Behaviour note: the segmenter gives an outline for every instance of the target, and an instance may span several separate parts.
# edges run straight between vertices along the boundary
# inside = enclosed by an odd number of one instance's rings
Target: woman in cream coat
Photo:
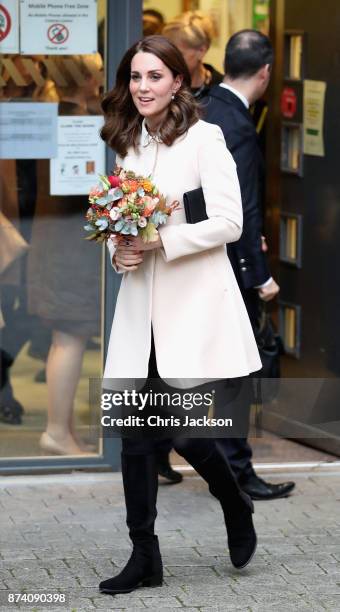
[[[131,47],[124,56],[118,69],[115,87],[102,102],[106,120],[101,136],[118,154],[117,163],[141,175],[150,176],[169,203],[178,199],[180,206],[160,229],[157,241],[146,244],[139,238],[128,237],[117,249],[109,244],[114,269],[124,274],[117,302],[105,369],[104,379],[159,377],[163,379],[196,379],[196,383],[212,380],[240,377],[260,368],[261,364],[247,314],[226,253],[226,243],[238,240],[242,231],[242,208],[235,164],[227,148],[220,128],[199,120],[196,105],[189,91],[190,77],[181,54],[171,42],[160,36],[150,36]],[[162,581],[162,564],[154,526],[156,515],[157,475],[154,453],[155,441],[123,438],[122,467],[128,526],[133,544],[133,552],[126,566],[119,575],[100,583],[100,591],[112,594],[129,592],[140,586],[160,585]],[[237,569],[247,565],[255,552],[256,536],[252,521],[253,507],[250,498],[240,490],[226,460],[219,452],[213,439],[176,439],[173,445],[207,482],[211,493],[220,500],[226,524],[231,561]],[[203,187],[208,219],[192,226],[186,223],[183,205],[183,193],[199,187]]]
[[[182,379],[186,377],[201,379],[231,378],[243,376],[262,367],[246,310],[226,252],[226,243],[238,241],[242,230],[242,208],[235,164],[219,127],[200,120],[191,127],[185,136],[176,140],[171,148],[150,137],[143,121],[141,136],[142,152],[131,149],[123,160],[117,160],[120,165],[141,175],[148,176],[154,167],[153,180],[169,202],[179,200],[180,206],[159,231],[163,247],[146,251],[143,262],[135,271],[124,275],[118,298],[107,357],[104,378],[146,377],[150,352],[152,323],[158,370],[161,377]],[[208,220],[191,225],[186,223],[183,202],[183,193],[203,185]],[[112,255],[115,247],[109,246]]]

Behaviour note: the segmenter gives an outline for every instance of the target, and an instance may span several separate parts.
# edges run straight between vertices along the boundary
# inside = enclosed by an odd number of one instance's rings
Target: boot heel
[[[144,579],[142,582],[142,586],[145,587],[154,587],[161,586],[163,582],[163,576],[161,575],[155,575],[150,578]]]

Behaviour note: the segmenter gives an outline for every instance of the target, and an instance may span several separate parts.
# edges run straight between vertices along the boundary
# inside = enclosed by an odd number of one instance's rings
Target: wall
[[[223,63],[224,51],[226,43],[231,34],[238,30],[251,27],[252,5],[252,0],[200,0],[197,3],[200,10],[209,14],[213,17],[218,27],[218,34],[206,56],[206,61],[214,66],[217,70],[223,71]],[[155,9],[161,12],[167,21],[172,19],[182,12],[183,3],[182,0],[150,0],[144,0],[143,5],[143,9]]]

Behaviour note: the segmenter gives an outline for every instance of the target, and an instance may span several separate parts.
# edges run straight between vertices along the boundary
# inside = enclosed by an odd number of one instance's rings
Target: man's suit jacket
[[[261,248],[262,222],[262,213],[261,190],[263,183],[263,161],[261,152],[258,145],[257,135],[253,120],[248,110],[239,98],[227,89],[218,85],[211,88],[203,107],[204,119],[221,127],[227,145],[236,163],[241,192],[244,219],[242,237],[236,242],[228,245],[228,254],[252,321],[255,315],[257,292],[251,289],[264,283],[271,276],[266,257]]]

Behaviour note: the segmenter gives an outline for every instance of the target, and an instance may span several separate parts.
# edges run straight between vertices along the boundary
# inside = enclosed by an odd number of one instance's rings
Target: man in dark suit
[[[248,107],[262,97],[268,85],[273,59],[273,52],[269,39],[261,33],[254,30],[243,30],[233,35],[226,46],[224,66],[225,75],[222,83],[211,88],[208,98],[203,102],[204,119],[221,127],[228,147],[236,162],[241,191],[243,208],[243,233],[239,242],[228,245],[228,254],[254,330],[258,320],[260,300],[271,301],[279,291],[279,287],[271,275],[264,249],[262,233],[262,194],[264,179],[263,159],[260,151],[254,122]],[[252,450],[246,438],[228,438],[219,441],[227,455],[241,487],[254,499],[273,499],[287,496],[296,485],[292,482],[274,484],[266,482],[257,476],[252,465]],[[248,393],[248,399],[243,399],[243,406],[249,421],[250,398]]]

